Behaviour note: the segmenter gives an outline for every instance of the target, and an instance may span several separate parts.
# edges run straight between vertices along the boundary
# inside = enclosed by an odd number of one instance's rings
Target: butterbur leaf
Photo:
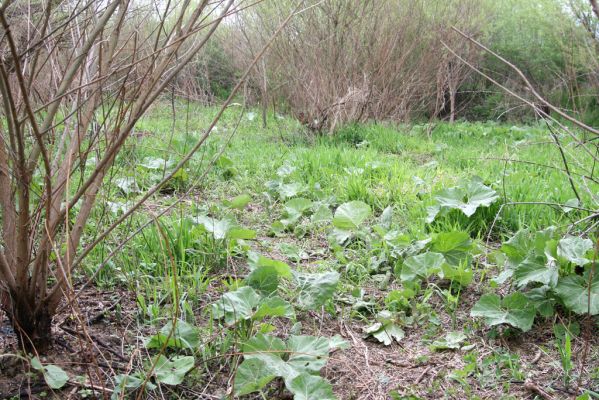
[[[198,216],[193,219],[196,224],[203,226],[205,230],[213,235],[214,239],[221,240],[227,238],[227,235],[232,228],[238,227],[236,222],[231,218],[224,218],[220,220],[206,216]]]
[[[398,343],[404,338],[405,334],[402,329],[392,322],[386,321],[388,322],[378,322],[368,327],[364,331],[366,336],[370,335],[386,346],[389,346],[395,339]]]
[[[123,177],[119,178],[114,178],[113,183],[127,196],[131,194],[137,193],[141,192],[139,188],[134,177]]]
[[[472,258],[471,253],[473,246],[472,241],[468,233],[464,232],[455,231],[453,232],[447,232],[436,234],[431,243],[431,251],[443,254],[447,263],[454,265],[469,264]]]
[[[263,266],[273,267],[280,276],[286,278],[290,278],[292,275],[291,269],[288,264],[282,261],[268,258],[263,256],[256,253],[249,254],[249,267],[252,271],[257,268]]]
[[[264,352],[274,356],[281,357],[284,353],[286,349],[286,345],[281,339],[274,336],[259,333],[244,343],[241,350],[244,352],[244,357],[249,358],[254,354]]]
[[[459,349],[461,348],[461,343],[466,339],[466,335],[462,332],[450,332],[445,335],[444,339],[436,341],[432,343],[431,348],[434,350]]]
[[[445,261],[443,254],[432,252],[428,252],[418,255],[409,257],[405,260],[401,269],[400,277],[402,281],[413,281],[417,278],[426,278],[433,273],[438,272]]]
[[[451,281],[456,282],[462,286],[468,286],[472,282],[473,276],[473,272],[471,268],[464,267],[463,265],[459,265],[455,266],[444,263],[441,267],[441,271],[440,275],[442,279],[446,279]]]
[[[548,286],[544,286],[542,287],[538,287],[530,290],[525,293],[526,296],[534,306],[536,309],[538,314],[542,316],[547,318],[553,316],[555,311],[554,309],[555,299],[550,294],[552,289]]]
[[[394,324],[386,324],[378,331],[373,333],[373,336],[378,340],[386,345],[390,345],[394,339],[398,344],[404,338],[405,334],[403,330]]]
[[[225,202],[225,205],[231,208],[242,210],[243,209],[250,203],[252,199],[250,195],[246,194],[242,194],[235,197],[229,201]]]
[[[301,260],[309,258],[308,254],[303,250],[299,247],[295,245],[286,243],[281,243],[278,247],[281,252],[288,258],[295,262],[299,262]]]
[[[284,236],[285,232],[285,225],[280,221],[275,221],[271,226],[270,230],[271,234],[271,236]]]
[[[194,367],[195,361],[194,356],[175,356],[170,359],[161,354],[155,361],[156,364],[154,369],[154,373],[157,382],[172,385],[177,385],[183,382],[185,375]]]
[[[380,225],[386,230],[387,230],[391,229],[393,217],[393,207],[391,206],[387,206],[383,211],[380,218]]]
[[[333,215],[331,211],[328,206],[324,204],[320,204],[319,206],[315,208],[313,215],[311,217],[310,221],[315,224],[332,221]]]
[[[580,203],[578,199],[576,198],[572,198],[568,200],[567,200],[562,207],[562,209],[564,213],[568,213],[574,210],[575,208],[580,206]]]
[[[138,389],[145,381],[145,388],[148,390],[153,390],[157,387],[150,382],[146,381],[145,377],[138,373],[136,374],[126,375],[122,374],[115,376],[115,387],[113,392],[111,396],[111,400],[119,400],[122,398],[122,394],[128,391],[132,391]],[[123,398],[127,398],[126,396]]]
[[[259,255],[253,262],[254,267],[246,279],[247,284],[257,290],[267,295],[274,293],[277,290],[280,278],[290,278],[292,275],[291,269],[288,264],[281,261],[270,259]]]
[[[509,264],[512,267],[517,265],[523,261],[527,256],[534,244],[530,232],[527,230],[520,230],[511,238],[501,246],[501,251],[507,256]]]
[[[558,269],[554,262],[549,262],[545,256],[537,255],[532,255],[528,257],[514,268],[513,277],[514,281],[521,287],[525,286],[530,282],[540,283],[554,287],[557,283],[558,275]]]
[[[342,245],[352,236],[352,232],[348,230],[346,230],[334,228],[330,234],[330,238],[336,243],[340,245]]]
[[[253,308],[257,306],[260,301],[260,297],[255,290],[248,286],[244,286],[235,291],[226,293],[218,301],[212,305],[213,313],[215,318],[225,318],[225,322],[229,324],[236,322],[240,320],[249,319],[253,316]]]
[[[256,231],[249,229],[234,227],[229,230],[226,234],[226,238],[229,239],[235,239],[252,240],[256,238]]]
[[[583,266],[591,262],[591,257],[588,253],[592,252],[593,246],[593,242],[589,239],[584,239],[577,237],[567,237],[558,241],[557,254],[561,258],[565,259],[575,265]]]
[[[312,201],[308,199],[299,197],[301,198],[294,198],[286,202],[284,206],[286,212],[290,215],[298,214],[301,215],[312,207]]]
[[[295,273],[294,275],[299,292],[298,299],[298,304],[305,309],[315,309],[325,304],[332,297],[335,292],[340,276],[338,272],[334,271],[332,272],[318,273],[314,274],[304,273]]]
[[[255,269],[250,273],[246,279],[246,283],[253,288],[267,295],[269,295],[273,293],[277,290],[279,282],[279,274],[275,266],[267,265],[263,265]]]
[[[289,383],[288,388],[294,395],[294,400],[336,400],[332,390],[332,386],[326,380],[321,377],[304,373],[297,376]]]
[[[340,205],[335,212],[333,220],[333,225],[337,228],[343,230],[353,230],[358,228],[371,214],[371,209],[369,205],[360,201],[352,201]]]
[[[395,314],[387,310],[383,310],[376,315],[377,322],[371,326],[364,329],[366,336],[371,335],[380,342],[387,346],[391,344],[393,340],[397,341],[398,343],[404,338],[405,334],[403,330],[395,323]]]
[[[234,386],[235,395],[239,396],[259,391],[277,376],[271,372],[271,370],[263,360],[254,358],[255,359],[246,359],[240,364],[236,372]]]
[[[280,317],[295,318],[295,313],[292,305],[288,302],[284,300],[279,297],[271,297],[263,300],[255,313],[252,318],[255,320],[261,320],[266,317]]]
[[[280,197],[284,199],[293,197],[302,192],[304,188],[303,187],[301,183],[295,182],[293,183],[285,184],[281,184],[278,189],[278,194],[279,192]]]
[[[159,333],[151,337],[146,343],[146,348],[162,348],[166,341],[166,346],[168,347],[184,349],[198,349],[200,342],[199,329],[196,327],[182,320],[178,320],[173,331],[173,325],[171,320],[161,329]]]
[[[328,339],[329,344],[329,348],[330,350],[339,349],[346,349],[350,347],[349,343],[343,339],[338,335],[336,335]]]
[[[470,315],[473,317],[480,317],[484,318],[486,323],[491,326],[503,324],[507,324],[520,329],[525,332],[531,329],[536,312],[533,306],[526,296],[519,292],[515,292],[507,296],[502,300],[497,294],[487,294],[482,296],[472,309]]]
[[[486,186],[478,178],[474,178],[469,182],[463,183],[459,186],[443,190],[437,193],[434,197],[437,204],[429,209],[427,222],[433,222],[439,212],[445,212],[452,209],[460,210],[463,214],[469,217],[473,215],[479,207],[488,207],[500,198],[498,194],[492,189]]]
[[[591,315],[595,315],[599,314],[599,271],[596,270],[589,288],[589,284],[588,273],[584,276],[576,275],[570,275],[560,279],[558,284],[555,290],[561,299],[568,308],[578,314],[587,314],[589,311]]]
[[[348,344],[338,337],[329,339],[320,337],[291,335],[286,345],[280,338],[262,333],[258,333],[242,345],[244,360],[237,372],[235,386],[235,392],[238,396],[259,390],[275,377],[282,377],[287,388],[294,394],[296,399],[331,399],[330,385],[324,380],[324,386],[317,375],[328,359],[329,351],[334,348],[344,347]],[[303,376],[313,378],[297,378]],[[288,357],[288,361],[283,360]]]
[[[69,378],[68,374],[58,366],[51,364],[46,365],[42,365],[38,358],[36,357],[31,359],[31,367],[41,372],[47,385],[53,389],[59,389],[63,387],[67,382]]]
[[[286,352],[286,345],[282,340],[276,337],[262,333],[258,333],[243,344],[242,349],[245,360],[254,359],[258,359],[264,361],[271,374],[288,379],[292,379],[299,374],[297,371],[281,358]]]
[[[321,368],[325,366],[328,359],[328,354],[330,349],[329,340],[323,337],[305,336],[291,336],[287,343],[287,348],[290,352],[288,363],[297,370],[306,371],[310,373],[318,373]]]

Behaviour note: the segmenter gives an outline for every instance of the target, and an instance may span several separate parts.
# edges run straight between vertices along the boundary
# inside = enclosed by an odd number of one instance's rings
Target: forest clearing
[[[443,5],[420,1],[299,1],[61,2],[19,0],[0,4],[0,118],[0,399],[525,399],[599,399],[599,19],[596,2],[545,0],[533,5],[522,2],[450,1]]]

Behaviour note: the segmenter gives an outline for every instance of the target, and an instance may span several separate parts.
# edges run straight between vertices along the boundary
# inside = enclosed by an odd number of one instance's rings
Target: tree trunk
[[[6,307],[9,319],[17,337],[19,343],[19,347],[28,353],[42,353],[48,350],[52,342],[51,329],[52,318],[47,305],[40,305],[38,311],[32,311],[32,308],[23,295],[19,296],[8,295],[8,307]]]
[[[267,81],[266,68],[264,59],[262,59],[262,75],[263,80],[262,85],[262,128],[267,128],[267,121],[268,99],[268,90]]]
[[[449,89],[450,99],[450,123],[452,123],[455,121],[456,105],[455,106],[456,100],[456,90],[450,86],[450,91]]]

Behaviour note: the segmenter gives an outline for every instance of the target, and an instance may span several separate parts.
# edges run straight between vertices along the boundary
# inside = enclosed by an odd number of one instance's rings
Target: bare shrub
[[[267,80],[269,97],[282,99],[293,114],[314,130],[333,130],[342,123],[363,121],[367,119],[405,121],[415,116],[438,115],[447,108],[447,114],[455,115],[455,103],[457,88],[471,74],[447,52],[440,43],[452,24],[457,24],[475,36],[479,31],[482,20],[477,1],[430,2],[397,0],[391,1],[354,1],[332,0],[324,2],[315,1],[293,20],[289,29],[277,39],[266,60],[266,72],[255,73],[255,86],[260,88],[262,80]],[[261,5],[238,19],[239,31],[253,43],[263,40],[276,22],[291,6],[290,1]],[[251,56],[234,48],[230,53],[239,65],[246,65]],[[465,44],[461,55],[474,61],[480,52],[473,47]],[[448,110],[453,104],[453,112]]]
[[[182,166],[201,145],[216,121],[209,128],[192,150],[165,179],[150,189],[129,212],[97,235],[96,241],[81,248],[84,229],[93,209],[104,179],[122,146],[131,134],[136,123],[169,84],[206,44],[224,18],[236,11],[233,0],[172,3],[131,2],[126,0],[104,2],[90,1],[81,2],[55,1],[42,2],[6,1],[0,7],[0,84],[2,123],[0,130],[0,212],[2,227],[0,254],[0,298],[23,347],[43,351],[50,344],[51,320],[61,300],[72,292],[72,272],[94,245],[155,192]]]

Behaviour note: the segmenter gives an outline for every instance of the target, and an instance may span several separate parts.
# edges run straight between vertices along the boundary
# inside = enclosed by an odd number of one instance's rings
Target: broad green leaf
[[[295,314],[293,306],[288,302],[284,300],[279,297],[272,297],[263,300],[260,304],[256,312],[252,318],[259,321],[266,317],[278,317],[295,318]]]
[[[404,337],[405,333],[401,328],[394,324],[386,324],[379,330],[373,333],[373,336],[378,340],[386,345],[390,345],[393,339],[399,344]]]
[[[412,281],[418,278],[426,278],[433,273],[440,271],[441,267],[445,261],[443,254],[432,252],[427,252],[419,255],[408,257],[404,262],[401,270],[400,277],[402,281]]]
[[[522,262],[527,257],[529,252],[533,247],[534,244],[530,232],[527,230],[519,230],[514,236],[501,245],[501,250],[508,258],[509,263],[512,268]]]
[[[59,389],[63,387],[67,382],[69,378],[68,374],[63,370],[59,367],[53,364],[43,365],[37,357],[33,357],[30,362],[32,367],[33,368],[41,372],[47,385],[53,389]]]
[[[329,222],[333,219],[333,215],[330,209],[327,205],[324,204],[320,204],[314,211],[313,215],[311,217],[311,222],[316,224],[318,223]]]
[[[150,338],[146,343],[146,348],[162,348],[166,341],[166,347],[186,349],[198,349],[200,342],[199,329],[196,327],[182,320],[177,321],[174,331],[172,321],[169,321],[160,331],[160,332]]]
[[[290,380],[299,374],[297,371],[281,358],[286,352],[286,345],[282,340],[274,336],[258,333],[242,345],[242,349],[245,359],[258,359],[264,361],[271,374]]]
[[[161,158],[146,157],[143,162],[138,165],[144,168],[152,170],[160,170],[167,169],[173,166],[174,162],[170,160],[166,160]]]
[[[431,222],[435,219],[439,212],[455,209],[459,210],[468,217],[472,216],[479,207],[488,207],[500,198],[498,194],[492,189],[484,185],[479,179],[474,178],[469,182],[463,183],[456,187],[446,189],[439,192],[434,197],[437,209],[433,207],[429,211],[427,222]]]
[[[263,256],[256,253],[252,253],[249,257],[249,267],[252,271],[257,268],[263,266],[269,267],[273,267],[281,277],[290,278],[292,275],[291,269],[288,264],[282,261],[268,258]]]
[[[440,278],[445,279],[456,282],[462,286],[468,286],[472,282],[473,276],[473,272],[471,268],[460,265],[453,266],[446,263],[442,264],[441,269]]]
[[[392,225],[393,215],[393,207],[391,206],[387,206],[383,211],[380,218],[380,225],[386,230],[390,230]]]
[[[482,296],[472,309],[470,315],[473,317],[480,317],[484,318],[486,323],[491,326],[503,324],[508,324],[518,328],[525,332],[529,330],[532,326],[536,312],[534,308],[526,296],[519,292],[515,292],[502,299],[497,294],[487,294]]]
[[[246,283],[253,288],[267,295],[274,293],[278,288],[280,274],[278,268],[273,265],[261,265],[253,270],[246,279]]]
[[[326,380],[319,376],[315,376],[305,373],[299,375],[293,379],[287,387],[294,395],[294,400],[336,400],[332,390],[332,386]]]
[[[276,237],[284,236],[286,227],[285,226],[281,221],[274,221],[271,226],[270,231],[271,231],[270,235],[273,236],[278,236]]]
[[[333,220],[333,225],[337,228],[343,230],[350,230],[357,229],[371,214],[371,209],[369,205],[360,201],[350,201],[352,202],[345,203],[339,206],[335,212]]]
[[[302,192],[304,188],[302,184],[297,182],[286,184],[281,184],[278,189],[279,194],[283,199],[290,198],[291,198]]]
[[[242,349],[245,358],[250,358],[255,353],[267,353],[270,355],[280,357],[285,354],[286,346],[284,342],[279,338],[274,336],[258,333],[243,344]]]
[[[554,308],[555,300],[553,296],[551,296],[552,292],[550,286],[542,286],[530,290],[525,293],[526,297],[530,300],[531,304],[536,308],[538,314],[546,318],[554,316],[555,311]]]
[[[329,348],[330,350],[339,349],[346,349],[350,347],[349,343],[338,335],[333,336],[328,339],[329,344]]]
[[[250,195],[248,194],[241,194],[226,202],[225,203],[228,207],[241,210],[245,208],[251,201],[252,199]]]
[[[593,279],[590,286],[588,277],[576,275],[570,275],[560,279],[558,284],[555,290],[566,306],[567,307],[578,314],[585,314],[590,311],[591,316],[599,314],[599,271],[595,271]]]
[[[578,199],[576,198],[572,198],[568,200],[567,200],[562,207],[562,209],[564,213],[568,213],[574,210],[576,207],[580,207],[580,203]]]
[[[469,265],[472,258],[471,253],[473,246],[472,241],[468,233],[464,232],[455,231],[453,232],[447,232],[436,234],[431,243],[431,250],[434,252],[443,254],[447,263],[456,266],[464,263]]]
[[[240,364],[236,372],[234,386],[235,395],[239,396],[259,391],[276,377],[267,365],[264,360],[253,358],[255,359],[246,359]]]
[[[371,335],[381,342],[386,345],[390,345],[394,339],[398,343],[404,338],[405,334],[403,330],[396,324],[396,315],[388,310],[382,310],[376,316],[377,322],[371,326],[364,329],[366,336]]]
[[[302,249],[300,247],[293,244],[285,243],[280,243],[278,246],[279,250],[288,258],[296,262],[300,262],[301,260],[309,258],[308,254]]]
[[[291,352],[289,358],[288,363],[297,370],[312,373],[318,373],[321,368],[325,366],[328,359],[328,355],[330,348],[328,339],[323,337],[305,336],[291,336],[287,343],[287,349]]]
[[[518,286],[522,287],[532,282],[536,283],[540,283],[554,287],[557,283],[558,275],[558,270],[554,263],[548,261],[545,256],[537,255],[531,255],[521,262],[514,268],[513,277],[514,280]]]
[[[277,175],[281,177],[285,177],[291,175],[296,169],[297,168],[293,166],[288,164],[285,164],[283,165],[277,169]]]
[[[226,234],[226,238],[229,239],[236,239],[251,240],[256,238],[256,231],[249,229],[234,227],[233,226]]]
[[[183,382],[185,375],[194,367],[195,361],[194,356],[175,356],[170,359],[161,354],[156,361],[156,364],[154,369],[154,373],[157,382],[172,385],[177,385]]]
[[[444,339],[433,342],[431,346],[433,350],[458,349],[461,347],[461,343],[466,339],[466,335],[462,332],[450,332],[445,335]]]
[[[330,234],[330,239],[339,245],[343,245],[352,235],[352,232],[348,230],[339,229],[334,227]]]
[[[237,227],[237,223],[231,218],[224,218],[220,220],[206,216],[199,216],[194,218],[194,222],[204,227],[205,231],[212,233],[213,237],[218,240],[225,239],[230,230]]]
[[[69,378],[68,374],[63,370],[59,367],[55,365],[46,365],[44,368],[44,378],[49,387],[53,389],[59,389],[63,387],[67,382]]]
[[[127,196],[131,194],[138,193],[140,192],[140,189],[136,182],[135,177],[122,177],[118,178],[114,178],[113,182],[123,193],[123,194]]]
[[[330,272],[312,274],[308,273],[295,273],[294,276],[299,292],[297,301],[299,306],[305,309],[314,309],[320,307],[330,299],[331,299],[336,290],[339,279],[339,273],[335,271]]]
[[[244,286],[232,292],[225,293],[217,302],[212,305],[213,312],[215,318],[225,318],[225,322],[229,324],[236,322],[240,320],[249,319],[253,316],[253,308],[259,304],[260,300],[260,296],[250,287]]]
[[[284,204],[284,208],[286,212],[290,215],[298,214],[301,215],[312,207],[313,204],[311,200],[304,198],[294,198],[288,201]]]
[[[591,262],[592,256],[588,253],[592,252],[593,246],[593,242],[589,239],[584,239],[577,237],[567,237],[558,241],[557,252],[558,256],[570,262],[575,265],[583,266]]]
[[[152,382],[146,381],[145,377],[139,373],[128,375],[120,374],[115,377],[115,387],[113,392],[111,396],[111,400],[119,400],[126,397],[122,397],[122,394],[128,391],[132,391],[138,389],[145,381],[145,388],[148,390],[154,390],[156,387]]]

